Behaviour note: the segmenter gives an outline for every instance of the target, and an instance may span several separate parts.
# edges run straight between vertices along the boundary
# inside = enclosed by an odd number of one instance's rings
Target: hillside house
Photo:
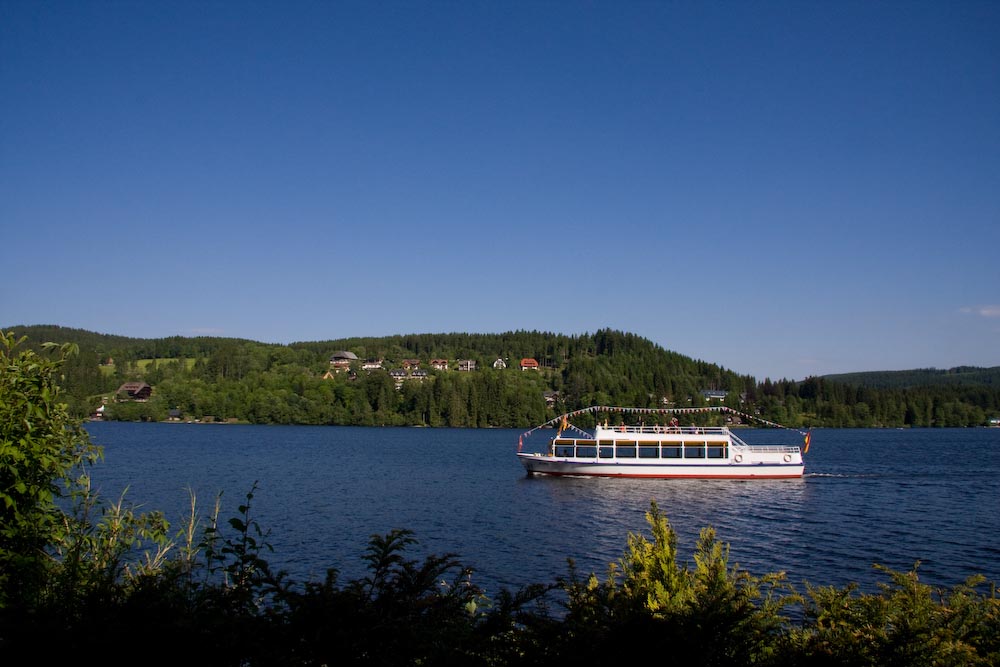
[[[120,386],[116,394],[117,400],[129,400],[142,402],[148,400],[152,392],[152,388],[147,384],[143,382],[126,382]]]
[[[539,370],[539,363],[536,359],[532,358],[523,358],[520,363],[520,368],[522,371],[527,370]]]
[[[369,371],[383,369],[383,360],[379,359],[379,360],[370,359],[365,361],[362,365],[362,370]]]
[[[703,390],[700,392],[702,396],[706,401],[724,401],[729,393],[721,390]]]
[[[348,371],[350,368],[351,363],[358,361],[358,357],[353,353],[349,351],[339,351],[330,356],[330,368],[335,372]]]
[[[420,359],[403,359],[401,362],[403,369],[408,370],[415,369],[419,367],[420,363]]]
[[[445,359],[432,359],[430,362],[431,367],[436,370],[448,370],[448,361]]]
[[[493,368],[499,370],[506,369],[507,365],[503,359],[498,357],[493,363]]]
[[[457,370],[459,371],[470,372],[476,370],[476,360],[459,360],[457,363]]]
[[[397,390],[401,388],[404,381],[407,379],[408,375],[407,371],[402,369],[393,369],[389,370],[390,377],[395,381],[395,387]]]

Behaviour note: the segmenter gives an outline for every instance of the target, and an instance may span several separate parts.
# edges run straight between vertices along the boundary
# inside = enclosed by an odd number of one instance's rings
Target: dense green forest
[[[34,325],[10,328],[31,347],[48,342],[76,344],[80,352],[65,363],[63,384],[73,415],[89,416],[102,407],[105,420],[159,420],[240,421],[265,424],[311,424],[476,427],[531,427],[565,412],[596,404],[652,408],[721,405],[791,427],[981,427],[1000,414],[1000,369],[968,368],[861,373],[793,380],[758,379],[672,352],[633,334],[612,330],[572,336],[536,331],[513,331],[499,334],[431,333],[281,344],[215,337],[128,338],[63,327]],[[143,382],[153,389],[147,401],[134,401],[117,391],[127,382]],[[332,372],[331,358],[343,350],[357,356],[343,372]],[[519,363],[526,358],[538,360],[538,370],[521,371]],[[421,377],[403,368],[414,362],[427,376]],[[448,370],[431,368],[431,360],[448,361]],[[462,360],[474,362],[475,371],[458,370]],[[724,399],[705,397],[708,390],[725,393]],[[365,361],[380,362],[380,368],[364,370]],[[499,358],[507,367],[493,367]]]

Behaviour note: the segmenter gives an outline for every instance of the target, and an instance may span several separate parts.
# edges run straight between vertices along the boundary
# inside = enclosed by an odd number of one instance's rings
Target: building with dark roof
[[[349,351],[338,351],[331,355],[330,360],[330,366],[335,372],[339,372],[342,370],[349,370],[352,362],[358,361],[358,357],[353,353]]]
[[[143,382],[134,381],[125,383],[120,386],[117,392],[117,397],[121,400],[126,400],[145,401],[150,397],[152,390],[151,386]]]

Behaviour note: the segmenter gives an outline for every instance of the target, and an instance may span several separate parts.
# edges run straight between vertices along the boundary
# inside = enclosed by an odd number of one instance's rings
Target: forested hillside
[[[722,405],[792,427],[903,426],[981,426],[1000,413],[1000,385],[994,381],[997,369],[966,369],[947,382],[919,383],[920,370],[907,375],[917,381],[877,386],[827,377],[801,381],[757,379],[675,353],[633,334],[611,330],[573,336],[533,331],[515,331],[497,334],[433,333],[292,343],[283,346],[240,339],[208,337],[136,339],[56,326],[18,326],[10,329],[38,349],[43,342],[75,343],[80,351],[65,367],[64,386],[77,416],[93,415],[102,406],[104,419],[123,420],[247,421],[251,423],[490,427],[531,427],[568,411],[592,405],[615,405],[653,408]],[[147,401],[132,400],[118,389],[128,382],[145,383],[153,390]],[[332,361],[340,352],[351,352],[344,368],[334,368]],[[520,370],[521,359],[536,359],[538,370]],[[724,392],[724,398],[706,397],[707,391]],[[432,367],[432,361],[447,362],[447,369]]]
[[[1000,388],[1000,367],[983,368],[963,366],[949,369],[918,369],[898,371],[874,371],[829,375],[823,376],[829,380],[840,383],[875,388],[904,388],[944,386],[948,387],[982,385]]]

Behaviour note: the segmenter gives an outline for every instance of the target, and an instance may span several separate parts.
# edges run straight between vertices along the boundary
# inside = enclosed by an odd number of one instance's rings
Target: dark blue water
[[[731,548],[731,560],[756,575],[782,570],[801,591],[803,582],[841,586],[854,580],[867,589],[886,579],[872,564],[908,571],[919,560],[922,581],[950,588],[976,572],[1000,583],[1000,429],[872,430],[816,430],[806,460],[806,476],[800,480],[642,480],[527,477],[515,456],[519,431],[498,430],[94,423],[87,426],[94,442],[104,447],[105,461],[94,470],[94,485],[106,499],[115,499],[127,485],[127,499],[148,509],[162,509],[179,529],[189,510],[192,489],[205,516],[222,491],[222,518],[232,517],[255,481],[254,513],[276,550],[267,560],[299,581],[320,579],[328,566],[341,570],[342,581],[364,575],[361,557],[371,535],[406,527],[418,538],[410,557],[451,552],[476,571],[473,579],[490,594],[532,583],[550,583],[567,573],[567,557],[573,557],[582,573],[606,574],[607,565],[622,556],[629,531],[648,533],[644,515],[654,498],[677,530],[681,556],[690,561],[699,529],[710,524]],[[800,436],[790,431],[750,430],[739,433],[748,443],[800,443]],[[538,432],[524,444],[527,451],[541,449],[548,433]]]

